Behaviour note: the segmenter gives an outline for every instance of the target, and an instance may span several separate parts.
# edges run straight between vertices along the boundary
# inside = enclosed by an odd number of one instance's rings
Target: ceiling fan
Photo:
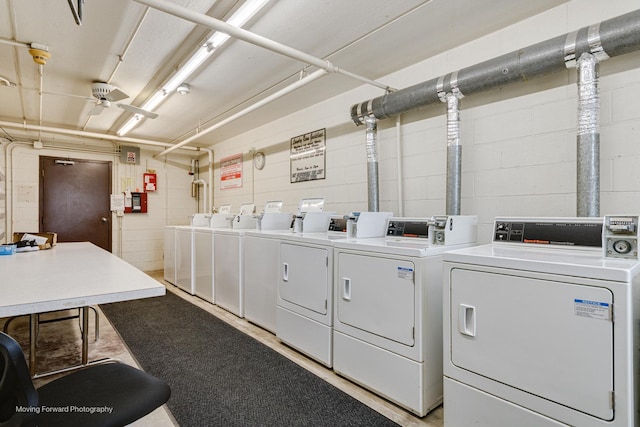
[[[96,105],[89,111],[89,115],[98,115],[102,113],[102,111],[114,105],[122,109],[133,113],[142,115],[149,118],[154,119],[159,115],[153,112],[126,104],[118,103],[116,102],[129,98],[129,96],[116,87],[110,84],[97,82],[98,83],[92,83],[91,88],[93,97],[97,100]]]

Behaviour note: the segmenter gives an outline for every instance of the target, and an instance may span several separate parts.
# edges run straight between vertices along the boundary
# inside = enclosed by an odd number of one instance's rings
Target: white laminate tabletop
[[[51,249],[0,256],[0,317],[4,317],[29,314],[164,295],[166,290],[163,285],[120,258],[88,242],[59,243]]]

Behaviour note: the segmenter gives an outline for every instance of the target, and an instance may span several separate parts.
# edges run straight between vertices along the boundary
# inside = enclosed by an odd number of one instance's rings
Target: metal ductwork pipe
[[[460,141],[460,125],[459,96],[453,93],[448,93],[444,100],[447,104],[447,150],[446,213],[448,215],[460,215],[461,205],[461,170],[462,148]]]
[[[599,148],[598,115],[599,103],[597,89],[598,61],[640,50],[640,9],[591,26],[542,42],[422,83],[351,106],[351,117],[356,125],[363,124],[365,117],[385,118],[398,115],[414,109],[439,102],[443,93],[452,93],[463,96],[518,82],[523,82],[577,65],[579,72],[579,88],[580,96],[577,159],[577,216],[599,217]],[[455,189],[449,182],[449,171],[447,177],[447,214],[452,206]],[[448,147],[448,168],[456,166],[450,164],[454,155],[449,140]]]
[[[598,72],[598,60],[593,54],[583,53],[577,62],[578,78],[578,121],[577,144],[577,217],[599,217],[600,196],[600,164],[599,160],[600,152],[599,115]]]
[[[455,73],[456,90],[465,96],[516,82],[523,82],[558,71],[566,70],[566,45],[571,43],[575,44],[574,56],[578,59],[584,52],[592,53],[603,52],[612,57],[640,50],[640,9],[602,22],[598,25],[583,28],[575,32],[553,38],[443,76],[366,101],[351,106],[351,117],[356,125],[364,124],[365,117],[372,116],[380,120],[410,111],[421,107],[441,102],[438,95],[438,81],[442,79],[444,93],[453,92],[452,77]],[[590,39],[596,35],[600,42],[597,46],[593,46]],[[594,34],[595,27],[598,34]]]
[[[368,212],[379,212],[378,162],[377,149],[377,120],[372,117],[365,118],[366,128],[366,141],[367,163],[368,195]]]

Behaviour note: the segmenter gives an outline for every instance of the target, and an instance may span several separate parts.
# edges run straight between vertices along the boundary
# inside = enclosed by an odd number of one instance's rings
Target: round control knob
[[[630,252],[632,248],[632,247],[631,243],[625,240],[618,240],[613,243],[613,248],[615,252],[622,254],[626,254]]]

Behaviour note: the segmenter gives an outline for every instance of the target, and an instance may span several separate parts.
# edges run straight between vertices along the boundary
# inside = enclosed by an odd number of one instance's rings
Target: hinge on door
[[[613,308],[614,304],[612,302],[609,306],[609,312],[610,322],[614,322],[614,312]]]
[[[615,393],[614,391],[610,391],[610,406],[613,411],[615,408]]]

